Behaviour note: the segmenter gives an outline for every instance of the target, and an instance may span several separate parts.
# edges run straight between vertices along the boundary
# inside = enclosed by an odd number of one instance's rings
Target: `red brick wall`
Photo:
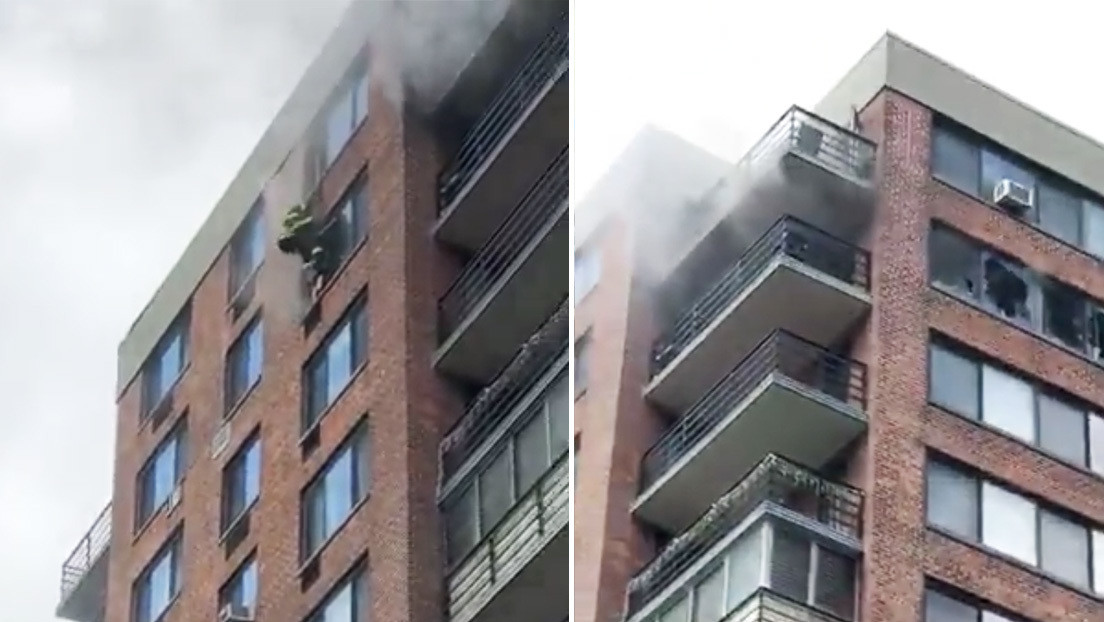
[[[435,179],[438,168],[435,146],[416,120],[400,113],[375,89],[368,118],[323,181],[323,203],[332,204],[368,161],[370,204],[369,239],[332,283],[322,303],[320,325],[304,340],[287,283],[297,275],[297,261],[268,246],[255,304],[232,326],[226,310],[228,262],[225,252],[195,292],[192,305],[191,364],[176,392],[177,413],[185,406],[189,412],[190,465],[184,479],[182,504],[169,516],[158,515],[137,539],[132,534],[135,473],[173,422],[168,420],[155,432],[138,428],[139,382],[128,388],[119,401],[114,512],[107,622],[128,622],[132,583],[171,531],[184,521],[183,591],[165,618],[167,622],[210,622],[216,615],[217,590],[255,546],[258,551],[260,620],[300,620],[357,558],[368,552],[373,619],[420,622],[440,618],[442,598],[442,547],[436,501],[437,443],[460,409],[447,386],[428,365],[436,343],[435,304],[455,269],[427,236],[436,212]],[[370,423],[373,479],[368,498],[320,554],[321,576],[302,594],[299,585],[299,492],[366,412]],[[364,285],[368,285],[371,341],[368,363],[322,420],[319,446],[303,461],[298,445],[300,434],[300,370],[304,362]],[[262,493],[252,516],[250,533],[228,561],[218,544],[221,468],[258,424],[262,431]],[[261,382],[233,417],[231,443],[218,460],[210,460],[210,445],[221,419],[224,356],[233,339],[260,306],[264,306],[265,365]]]
[[[630,511],[638,491],[640,461],[645,451],[653,444],[662,429],[658,417],[640,397],[647,381],[651,344],[655,336],[650,314],[651,302],[643,286],[631,279],[632,245],[630,229],[616,217],[601,230],[602,266],[600,282],[576,310],[575,335],[590,329],[592,338],[589,388],[575,404],[576,429],[581,432],[580,465],[576,493],[575,518],[575,608],[573,621],[582,622],[614,622],[623,619],[626,583],[655,553]]]
[[[924,448],[932,447],[1022,489],[1104,523],[1104,480],[1056,461],[1016,441],[927,404],[926,349],[929,331],[934,329],[1097,404],[1104,404],[1104,369],[987,314],[930,289],[927,274],[927,235],[933,217],[1097,296],[1104,295],[1104,276],[1094,259],[930,178],[929,152],[932,115],[923,106],[895,92],[884,91],[864,112],[868,133],[879,139],[880,198],[868,243],[872,252],[874,308],[855,353],[870,364],[869,432],[855,470],[867,493],[862,619],[881,622],[914,622],[920,618],[923,581],[925,573],[1040,622],[1104,619],[1104,604],[1075,590],[1065,588],[1027,569],[925,529],[924,518]]]

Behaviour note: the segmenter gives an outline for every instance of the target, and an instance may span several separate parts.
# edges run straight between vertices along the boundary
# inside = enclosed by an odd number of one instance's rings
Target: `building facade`
[[[613,213],[576,242],[576,274],[589,273],[587,292],[576,301],[575,445],[577,449],[574,621],[699,622],[770,620],[774,622],[1056,622],[1104,620],[1104,215],[1104,147],[897,37],[887,34],[813,111],[790,108],[701,201],[678,207],[684,226],[649,227],[648,220]]]
[[[114,498],[63,566],[59,616],[82,622],[316,621],[349,620],[484,622],[518,619],[561,622],[568,618],[568,427],[567,6],[565,2],[397,3],[352,3],[351,7],[214,210],[120,346]],[[419,66],[375,44],[382,23],[421,10],[437,10],[440,25],[478,24],[466,48]]]

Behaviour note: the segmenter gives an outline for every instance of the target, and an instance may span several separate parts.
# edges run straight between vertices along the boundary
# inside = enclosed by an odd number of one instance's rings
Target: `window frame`
[[[1034,495],[1004,481],[997,479],[955,459],[929,450],[925,460],[925,482],[923,499],[925,528],[984,551],[1007,562],[1027,569],[1070,589],[1095,596],[1104,596],[1104,578],[1096,575],[1097,565],[1104,556],[1104,549],[1096,551],[1094,534],[1101,534],[1101,540],[1104,544],[1104,526],[1087,517]],[[1027,562],[984,541],[984,502],[983,489],[987,484],[1017,496],[1031,504],[1033,508],[1033,518],[1035,564]],[[932,464],[938,464],[970,479],[976,490],[975,524],[977,528],[975,536],[971,537],[955,533],[946,528],[931,523],[928,513],[930,508],[930,490],[928,484],[928,472]],[[1043,567],[1043,513],[1049,513],[1085,529],[1088,535],[1086,541],[1087,585],[1080,585],[1066,579],[1048,570]],[[1094,588],[1099,582],[1101,590]]]
[[[302,383],[301,428],[301,437],[305,438],[317,427],[370,361],[371,337],[371,316],[366,289],[358,293],[304,363],[301,372]],[[312,413],[317,389],[314,384],[316,365],[324,365],[324,377],[329,378],[329,350],[346,327],[350,328],[351,369],[343,386],[333,395],[327,395],[325,403],[320,403],[317,412]]]
[[[263,195],[258,197],[231,239],[228,249],[229,264],[228,271],[228,298],[232,303],[238,299],[256,276],[265,262],[267,249],[267,231],[265,217],[265,202]],[[245,268],[240,268],[243,257],[252,255],[252,245],[259,241],[260,247],[256,263]]]
[[[316,169],[320,172],[319,181],[341,157],[349,143],[369,118],[371,113],[371,88],[372,80],[370,69],[366,60],[362,58],[354,62],[328,96],[318,117],[316,133],[317,139],[314,156]],[[344,136],[339,145],[329,145],[331,122],[335,121],[333,115],[342,109],[346,104],[349,109],[348,127],[342,124]],[[358,114],[358,94],[363,94],[364,114]]]
[[[1104,452],[1094,457],[1091,433],[1094,418],[1101,420],[1099,425],[1104,425],[1104,413],[1085,400],[959,343],[947,336],[933,332],[929,338],[927,354],[927,401],[930,406],[981,426],[986,429],[1027,447],[1062,464],[1094,477],[1104,477]],[[984,373],[986,367],[1016,378],[1027,385],[1032,391],[1032,419],[1034,430],[1034,441],[1028,441],[992,423],[985,418]],[[970,416],[933,400],[935,382],[933,348],[942,349],[971,363],[976,372],[976,418]],[[1081,430],[1083,445],[1083,454],[1080,461],[1074,461],[1044,445],[1043,424],[1043,400],[1050,400],[1078,412],[1081,416]],[[1096,461],[1102,467],[1099,472],[1092,467]]]
[[[240,520],[251,511],[253,507],[259,500],[263,485],[262,475],[263,469],[263,450],[259,426],[250,433],[223,467],[221,474],[220,535],[224,535]],[[256,477],[258,482],[256,495],[251,499],[247,499],[246,491],[248,487],[246,483],[248,476],[249,452],[257,450],[257,472]],[[242,507],[237,513],[232,513],[231,502],[231,493],[232,487],[236,481],[236,470],[238,466],[242,467],[241,479],[243,491],[243,500]]]
[[[170,610],[181,592],[183,580],[183,565],[182,561],[183,547],[183,524],[175,528],[166,540],[157,550],[147,563],[131,585],[131,619],[137,622],[156,622],[164,618],[165,614]],[[170,567],[170,595],[164,606],[158,613],[151,610],[148,617],[144,616],[139,608],[142,600],[143,590],[151,590],[149,582],[155,570],[168,556]]]
[[[244,589],[241,582],[247,571],[253,570],[255,591],[254,596],[254,602],[243,606],[249,607],[255,615],[260,596],[259,566],[257,562],[257,552],[254,548],[233,571],[220,587],[218,593],[218,606],[219,610],[229,605],[237,604],[227,597],[234,592]]]
[[[300,561],[305,564],[319,555],[346,525],[371,496],[373,478],[371,466],[373,455],[371,444],[370,420],[366,417],[359,421],[338,445],[302,488],[299,497],[299,519],[300,531],[299,535]],[[344,456],[349,451],[352,471],[349,479],[352,490],[350,506],[342,517],[336,521],[332,532],[323,534],[312,550],[310,539],[311,529],[312,503],[315,498],[321,498],[324,507],[328,495],[325,485],[327,476]],[[317,497],[313,496],[319,489],[323,493]]]
[[[325,593],[304,618],[304,622],[325,622],[327,609],[343,591],[347,587],[351,588],[350,601],[350,608],[348,622],[369,622],[371,613],[366,613],[362,610],[371,603],[369,574],[370,570],[366,558],[362,555]]]
[[[588,329],[575,340],[573,344],[571,364],[572,370],[572,390],[576,399],[587,391],[589,386],[590,366],[587,356],[593,344],[592,330]]]
[[[190,300],[170,324],[144,362],[141,373],[140,420],[144,424],[150,420],[153,413],[172,394],[189,367],[191,361],[190,334],[191,306]],[[180,359],[178,363],[179,369],[174,379],[161,388],[161,393],[155,397],[152,393],[154,380],[160,378],[164,358],[175,339],[179,339]]]
[[[175,490],[181,487],[188,464],[189,449],[187,439],[188,428],[187,417],[183,415],[164,436],[160,439],[139,469],[136,478],[134,520],[135,532],[141,532],[165,506]],[[174,447],[173,465],[174,469],[173,484],[162,500],[152,499],[147,511],[144,500],[151,485],[155,485],[156,465],[158,459],[171,442]]]
[[[940,620],[928,620],[928,594],[932,593],[973,610],[973,622],[982,622],[983,613],[988,613],[1000,616],[1011,622],[1033,622],[1020,615],[1009,613],[989,603],[974,595],[947,584],[926,578],[924,588],[924,595],[921,603],[921,622],[941,622]]]
[[[223,390],[224,394],[224,419],[229,418],[260,383],[264,375],[265,341],[263,313],[257,313],[238,334],[228,349],[225,357]],[[255,330],[258,341],[259,350],[258,373],[251,381],[248,377],[249,363],[252,357],[251,339]],[[242,373],[244,384],[240,387],[235,386],[239,364],[246,366]],[[246,356],[239,358],[244,352]]]
[[[576,306],[595,290],[601,279],[602,265],[602,248],[594,242],[588,242],[575,251],[573,259],[574,280],[573,295]],[[586,275],[586,279],[580,279],[580,275]]]

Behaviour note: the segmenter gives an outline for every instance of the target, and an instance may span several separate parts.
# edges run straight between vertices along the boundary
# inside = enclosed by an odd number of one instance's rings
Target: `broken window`
[[[1036,306],[1038,291],[1024,267],[994,254],[986,253],[983,264],[984,288],[982,300],[1006,318],[1025,324],[1032,324],[1035,315],[1032,311]]]
[[[976,299],[980,294],[980,279],[981,259],[979,250],[966,239],[940,227],[932,229],[929,240],[929,267],[931,281]]]
[[[1089,353],[1095,359],[1104,359],[1104,309],[1095,304],[1089,304],[1088,319],[1088,329]]]
[[[1083,351],[1085,347],[1085,332],[1086,306],[1083,296],[1076,290],[1055,280],[1049,280],[1044,284],[1043,297],[1043,326],[1046,334],[1057,339],[1068,346]]]

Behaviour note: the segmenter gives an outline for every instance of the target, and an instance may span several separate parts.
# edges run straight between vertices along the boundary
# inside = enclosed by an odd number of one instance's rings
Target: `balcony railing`
[[[847,620],[823,610],[814,608],[785,596],[765,587],[761,587],[734,610],[723,618],[721,622],[848,622]]]
[[[549,216],[568,198],[568,153],[566,147],[555,160],[513,212],[467,265],[440,301],[441,339],[446,338],[462,321],[505,274],[546,223]]]
[[[689,452],[723,420],[765,379],[772,375],[784,376],[826,395],[865,411],[866,368],[863,364],[829,351],[790,333],[779,330],[767,336],[733,371],[728,374],[663,434],[661,438],[645,453],[642,463],[641,491],[647,489]]]
[[[539,379],[550,370],[565,353],[568,340],[569,310],[566,300],[545,323],[518,351],[514,357],[490,384],[480,391],[464,414],[446,435],[440,446],[440,480],[442,484],[455,473],[464,460],[493,433],[501,422]]]
[[[812,159],[823,167],[836,173],[864,181],[870,181],[873,174],[876,148],[874,143],[860,135],[845,129],[821,117],[796,106],[791,106],[745,156],[740,166],[750,168],[784,150],[799,154]]]
[[[769,501],[807,517],[849,536],[860,538],[863,496],[860,490],[824,478],[813,471],[775,454],[769,454],[748,475],[720,498],[686,531],[673,540],[633,578],[628,587],[629,616],[633,614],[658,595],[735,528],[756,508]]]
[[[449,598],[449,619],[454,622],[463,622],[472,618],[487,601],[508,581],[530,562],[547,542],[568,524],[568,456],[566,452],[509,511],[505,516],[471,552],[456,565],[447,578]]]
[[[678,315],[672,326],[656,342],[653,348],[651,374],[656,375],[676,358],[718,317],[739,297],[751,282],[778,257],[789,257],[830,276],[865,289],[869,288],[869,254],[865,250],[851,245],[792,217],[783,217],[750,247],[716,282],[709,290]]]
[[[507,85],[498,94],[484,113],[465,136],[455,158],[439,177],[439,211],[448,208],[539,94],[546,84],[560,77],[568,68],[568,41],[567,14],[562,14],[552,29],[528,57]]]
[[[111,517],[112,506],[110,502],[101,512],[90,529],[81,539],[77,546],[63,564],[62,568],[60,601],[64,603],[72,594],[76,588],[87,575],[95,563],[110,545],[112,524]]]

